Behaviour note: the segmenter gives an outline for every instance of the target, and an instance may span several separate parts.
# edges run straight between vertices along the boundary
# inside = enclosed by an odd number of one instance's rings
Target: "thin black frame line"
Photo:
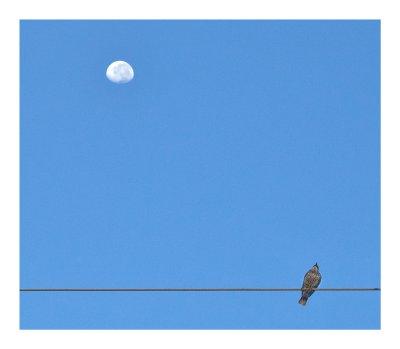
[[[21,288],[19,292],[279,292],[302,291],[302,288]],[[313,291],[356,291],[380,291],[380,288],[314,288]]]

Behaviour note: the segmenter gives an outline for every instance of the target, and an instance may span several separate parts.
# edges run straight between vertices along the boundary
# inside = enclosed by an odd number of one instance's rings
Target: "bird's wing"
[[[312,273],[313,272],[309,271],[305,274],[303,283],[302,288],[312,288],[313,286],[313,280]]]

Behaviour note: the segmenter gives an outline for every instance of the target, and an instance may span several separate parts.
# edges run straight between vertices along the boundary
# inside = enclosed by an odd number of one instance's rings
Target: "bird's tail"
[[[302,296],[299,301],[298,303],[302,305],[306,305],[308,298],[304,296]]]

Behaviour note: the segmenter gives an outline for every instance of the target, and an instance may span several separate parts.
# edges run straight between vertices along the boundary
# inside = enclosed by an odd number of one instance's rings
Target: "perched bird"
[[[321,275],[319,271],[319,267],[317,263],[305,274],[305,275],[302,287],[302,295],[299,301],[299,304],[305,305],[306,304],[309,297],[314,293],[314,289],[318,287],[321,281]]]

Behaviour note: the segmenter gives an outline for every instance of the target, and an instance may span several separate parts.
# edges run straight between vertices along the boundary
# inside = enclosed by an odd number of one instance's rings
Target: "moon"
[[[132,66],[128,63],[124,61],[115,61],[109,65],[106,71],[106,76],[110,81],[114,83],[121,84],[130,82],[133,78],[134,76],[134,72]]]

